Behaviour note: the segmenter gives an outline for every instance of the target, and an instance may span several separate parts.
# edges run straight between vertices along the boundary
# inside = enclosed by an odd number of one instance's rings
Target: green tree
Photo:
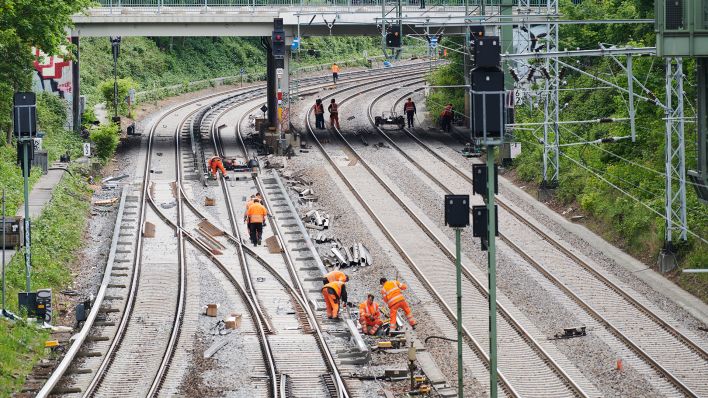
[[[127,115],[131,109],[128,108],[127,98],[129,94],[129,89],[134,89],[138,86],[135,81],[129,78],[122,78],[117,80],[118,86],[118,110],[120,115]],[[99,86],[99,90],[104,100],[105,100],[107,109],[113,109],[114,92],[114,79],[103,81]]]
[[[33,46],[42,49],[45,53],[52,54],[58,53],[61,46],[66,44],[66,29],[72,25],[71,16],[91,4],[91,0],[58,0],[44,1],[22,0],[0,0],[0,135],[4,132],[10,133],[10,110],[12,98],[12,92],[29,89],[31,83],[32,65],[33,58],[31,50]]]

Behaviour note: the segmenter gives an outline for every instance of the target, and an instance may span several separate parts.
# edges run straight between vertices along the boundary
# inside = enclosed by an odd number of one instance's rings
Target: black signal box
[[[473,237],[477,237],[481,238],[481,250],[487,250],[488,234],[488,214],[487,207],[482,205],[482,206],[472,206],[473,221],[472,225]],[[499,236],[498,221],[498,209],[495,204],[495,225],[496,227],[495,236]]]
[[[500,38],[497,36],[491,36],[487,37],[475,38],[473,45],[473,49],[474,63],[475,67],[492,68],[499,68],[501,65],[501,49]]]
[[[476,194],[481,195],[486,201],[488,197],[487,182],[488,178],[487,171],[488,167],[484,164],[473,164],[472,170],[473,182],[473,193]],[[494,170],[495,175],[494,182],[494,194],[498,194],[498,168],[495,163]]]
[[[484,26],[479,25],[481,26],[471,26],[469,27],[470,33],[470,39],[473,43],[476,39],[480,38],[484,37],[484,35],[485,31]]]
[[[450,227],[455,228],[463,228],[469,226],[469,212],[470,204],[469,195],[445,195],[445,224]]]
[[[475,138],[497,138],[501,137],[504,130],[504,80],[504,73],[498,69],[492,69],[476,68],[471,71],[472,95],[472,131]]]
[[[15,136],[19,138],[29,138],[37,136],[36,94],[34,92],[16,92],[13,98],[14,102],[13,111],[13,131]]]

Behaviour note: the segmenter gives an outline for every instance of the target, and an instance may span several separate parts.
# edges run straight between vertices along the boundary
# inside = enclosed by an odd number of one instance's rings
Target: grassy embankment
[[[81,176],[65,175],[48,207],[32,224],[32,253],[33,265],[31,281],[33,288],[52,288],[55,294],[70,283],[71,275],[69,267],[75,260],[82,243],[89,208],[90,192]],[[0,319],[0,396],[7,396],[18,390],[24,382],[24,378],[44,352],[43,343],[48,334],[22,322],[12,323]],[[56,97],[41,94],[38,101],[38,113],[40,129],[46,132],[43,144],[49,153],[50,162],[56,159],[67,150],[76,157],[81,151],[81,141],[72,133],[64,130],[64,104]],[[14,146],[0,145],[0,186],[5,187],[8,195],[7,213],[13,215],[22,201],[22,176],[19,167],[15,166],[16,154]],[[25,287],[24,258],[21,251],[7,264],[7,292],[8,308],[17,314],[17,293]],[[39,178],[41,171],[34,169],[32,175],[33,183]]]

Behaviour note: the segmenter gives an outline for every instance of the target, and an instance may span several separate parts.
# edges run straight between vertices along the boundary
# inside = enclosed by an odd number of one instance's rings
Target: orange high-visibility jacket
[[[362,318],[373,317],[377,319],[380,317],[380,312],[378,303],[374,302],[372,305],[368,305],[368,301],[365,301],[359,304],[359,316]]]
[[[267,214],[267,210],[262,204],[258,203],[253,203],[246,211],[246,217],[248,218],[248,222],[253,223],[263,223]]]
[[[342,282],[346,282],[346,276],[343,272],[336,270],[325,275],[325,278],[330,282],[338,281]]]
[[[333,63],[331,70],[332,68],[332,73],[339,73],[340,69],[338,65],[334,64]]]
[[[404,300],[405,299],[401,291],[407,289],[407,285],[395,280],[389,280],[384,283],[381,290],[382,297],[384,302],[390,307],[395,304]]]
[[[339,281],[335,281],[327,284],[323,286],[322,291],[329,290],[330,295],[333,291],[337,299],[341,298],[342,285],[343,287],[344,283]]]

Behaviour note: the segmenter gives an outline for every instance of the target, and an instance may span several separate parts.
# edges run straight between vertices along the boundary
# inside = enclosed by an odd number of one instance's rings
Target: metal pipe
[[[30,276],[31,270],[31,258],[30,225],[29,196],[29,175],[30,171],[29,160],[29,155],[30,145],[32,145],[32,139],[25,139],[21,141],[23,148],[23,167],[24,189],[24,210],[25,216],[24,223],[25,245],[25,262],[26,284],[26,291],[28,294],[31,290]]]

